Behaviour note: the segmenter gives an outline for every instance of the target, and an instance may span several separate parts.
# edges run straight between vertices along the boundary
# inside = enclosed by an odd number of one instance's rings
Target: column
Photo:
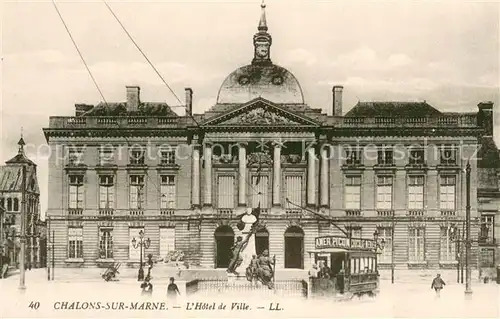
[[[328,151],[326,148],[322,148],[321,151],[321,172],[320,179],[321,187],[320,191],[321,205],[323,207],[328,207],[329,205],[329,166]]]
[[[193,145],[192,156],[192,193],[192,205],[195,206],[200,206],[200,154],[198,146]]]
[[[212,204],[212,151],[211,144],[205,144],[204,152],[205,176],[205,196],[204,205],[207,206],[211,206]]]
[[[239,192],[239,196],[238,205],[241,206],[245,206],[246,204],[246,176],[247,178],[246,171],[246,146],[240,143],[239,146],[239,189],[238,187]]]
[[[281,193],[281,145],[277,144],[274,145],[273,170],[273,206],[278,206],[280,205]]]
[[[310,147],[308,150],[308,160],[307,183],[307,204],[313,206],[317,205],[316,204],[316,197],[315,190],[316,192],[315,177],[316,173],[315,168],[315,159],[316,161],[315,151],[314,147]]]

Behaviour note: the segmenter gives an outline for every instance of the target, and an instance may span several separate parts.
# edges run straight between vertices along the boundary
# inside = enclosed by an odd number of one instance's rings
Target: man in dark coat
[[[441,277],[440,274],[436,274],[438,275],[433,279],[431,286],[431,289],[434,289],[438,298],[440,297],[440,294],[441,288],[442,290],[445,285],[445,283]]]

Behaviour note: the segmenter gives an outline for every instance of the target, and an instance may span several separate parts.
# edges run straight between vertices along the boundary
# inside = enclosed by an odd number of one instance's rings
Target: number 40
[[[28,307],[31,309],[35,309],[35,310],[39,308],[40,304],[37,300],[36,302],[31,301]]]

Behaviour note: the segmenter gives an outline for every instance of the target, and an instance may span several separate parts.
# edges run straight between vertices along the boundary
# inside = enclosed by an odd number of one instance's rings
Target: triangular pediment
[[[201,124],[204,126],[285,126],[310,126],[315,127],[321,125],[314,120],[299,114],[295,113],[262,98],[258,98],[221,115],[213,117]]]

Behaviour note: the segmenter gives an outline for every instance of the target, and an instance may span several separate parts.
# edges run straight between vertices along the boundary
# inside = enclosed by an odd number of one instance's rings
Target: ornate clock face
[[[257,55],[262,58],[267,56],[269,52],[269,49],[267,45],[259,45],[258,47],[257,45],[256,51]]]

